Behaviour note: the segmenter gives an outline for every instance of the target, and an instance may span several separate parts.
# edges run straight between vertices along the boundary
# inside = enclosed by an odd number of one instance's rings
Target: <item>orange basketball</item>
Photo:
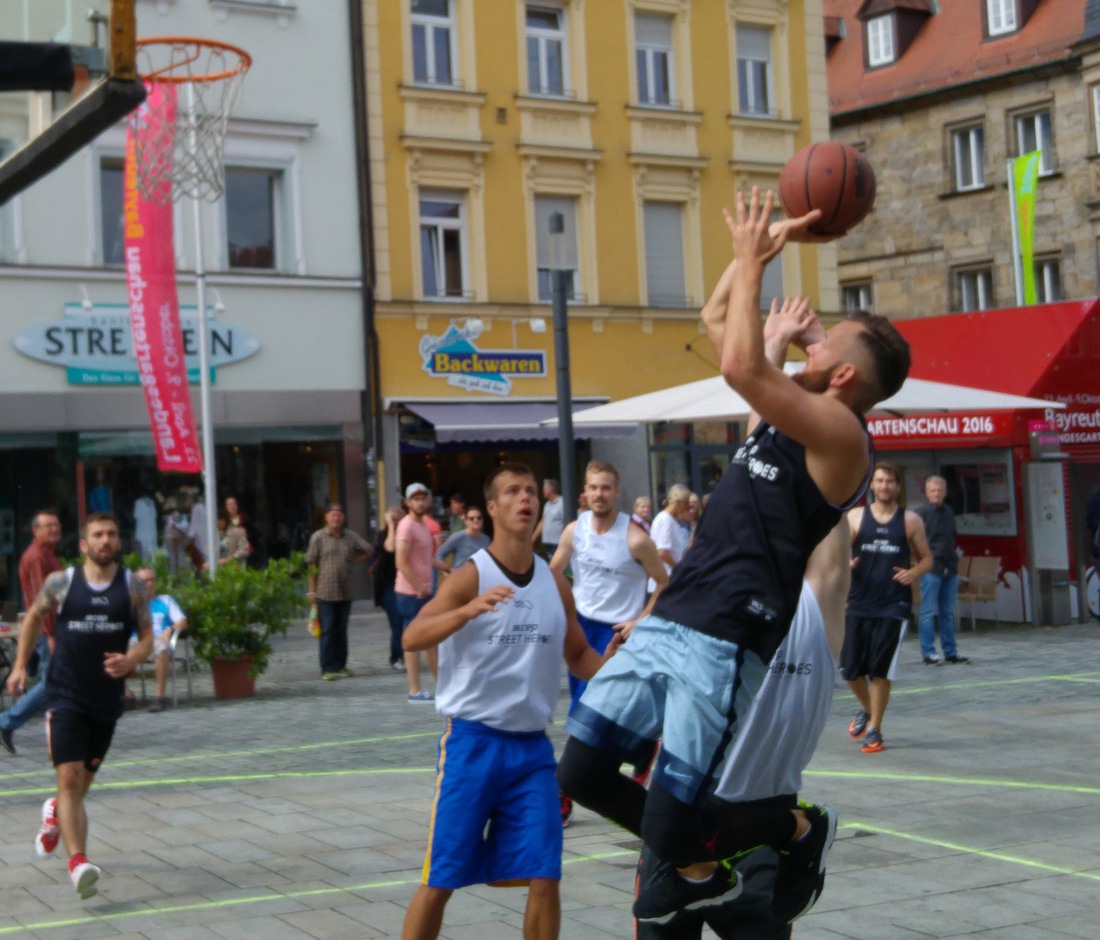
[[[799,217],[814,209],[822,211],[822,219],[810,229],[816,234],[827,236],[844,234],[864,218],[873,207],[876,190],[875,173],[866,157],[850,145],[834,141],[806,145],[788,160],[780,174],[779,190],[780,202],[787,217]]]

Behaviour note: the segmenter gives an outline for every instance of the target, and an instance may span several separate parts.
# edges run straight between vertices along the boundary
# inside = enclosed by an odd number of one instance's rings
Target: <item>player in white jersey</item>
[[[788,812],[796,805],[804,768],[808,765],[825,726],[833,696],[837,659],[844,635],[845,604],[850,578],[847,523],[843,520],[810,556],[796,613],[788,635],[770,663],[759,692],[725,758],[713,798],[744,805],[747,812]],[[734,861],[742,889],[739,896],[721,905],[681,911],[661,922],[636,921],[636,940],[699,940],[705,923],[723,940],[785,940],[790,937],[791,926],[775,919],[772,909],[772,892],[781,857],[773,847],[765,846]],[[638,883],[677,877],[674,868],[645,849],[640,864]],[[809,906],[819,898],[824,879],[823,870]]]
[[[525,465],[505,463],[492,472],[485,485],[486,507],[495,527],[493,541],[447,578],[439,592],[407,627],[402,640],[408,652],[440,647],[436,709],[447,718],[447,728],[439,743],[437,777],[422,884],[408,906],[402,940],[432,940],[440,933],[445,906],[454,890],[471,884],[529,885],[523,936],[535,940],[553,940],[559,933],[562,836],[558,807],[553,748],[545,732],[558,696],[561,657],[578,677],[590,679],[605,660],[586,643],[567,582],[532,551],[532,537],[538,510],[537,482]],[[619,642],[613,639],[605,656],[612,655]]]

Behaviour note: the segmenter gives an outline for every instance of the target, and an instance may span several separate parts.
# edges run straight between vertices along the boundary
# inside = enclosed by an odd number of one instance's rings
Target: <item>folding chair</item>
[[[960,588],[957,599],[959,604],[967,603],[969,607],[972,631],[976,631],[975,604],[993,602],[995,624],[999,624],[999,615],[996,602],[997,577],[1001,562],[1000,556],[974,556],[971,560],[965,581],[960,575]]]
[[[188,630],[173,634],[169,647],[171,661],[169,671],[169,678],[173,708],[178,705],[176,682],[177,665],[182,665],[185,672],[187,688],[187,697],[189,701],[193,698],[192,681],[192,671],[193,655]],[[151,653],[149,658],[136,669],[140,680],[142,701],[146,701],[146,672],[152,666],[155,681],[155,653]]]

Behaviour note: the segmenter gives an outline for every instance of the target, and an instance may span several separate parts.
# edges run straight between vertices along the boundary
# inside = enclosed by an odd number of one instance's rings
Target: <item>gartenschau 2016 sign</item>
[[[510,394],[513,378],[541,378],[546,376],[546,353],[540,350],[479,349],[474,342],[482,333],[477,326],[459,327],[452,323],[442,336],[423,335],[418,346],[424,371],[435,377],[445,377],[450,385],[470,391],[477,391],[503,396]]]
[[[40,324],[21,331],[14,337],[13,344],[18,351],[33,359],[66,369],[70,385],[139,385],[141,381],[133,348],[130,308],[123,304],[95,304],[88,311],[80,303],[67,303],[64,309],[64,319]],[[259,340],[250,332],[223,322],[213,322],[213,310],[209,310],[211,381],[215,381],[217,367],[248,358],[259,351]],[[184,355],[189,384],[199,384],[198,343],[198,312],[196,306],[180,306]]]

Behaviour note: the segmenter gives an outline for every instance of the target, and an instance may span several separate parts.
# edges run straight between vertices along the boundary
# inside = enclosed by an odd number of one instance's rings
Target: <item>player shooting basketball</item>
[[[798,915],[815,898],[836,820],[828,808],[763,811],[727,803],[711,809],[697,801],[760,686],[767,665],[790,628],[809,554],[864,492],[871,470],[871,444],[862,415],[901,386],[909,369],[908,345],[885,318],[866,315],[821,331],[807,305],[798,304],[768,342],[805,345],[808,362],[804,378],[796,382],[768,357],[759,311],[763,269],[788,240],[813,240],[808,228],[820,218],[818,211],[769,227],[774,197],[753,190],[749,203],[739,193],[735,215],[725,214],[737,262],[728,273],[729,294],[720,317],[713,297],[702,317],[728,383],[754,407],[751,433],[718,483],[689,548],[649,617],[640,622],[618,654],[595,677],[566,726],[571,734],[558,769],[562,791],[640,836],[658,856],[678,867],[679,873],[649,888],[634,904],[637,918],[658,920],[685,906],[702,907],[727,900],[740,886],[714,863],[755,845],[770,844],[785,853],[775,897],[775,914],[784,921]],[[648,791],[617,772],[620,764],[638,759],[660,737],[664,741]]]

